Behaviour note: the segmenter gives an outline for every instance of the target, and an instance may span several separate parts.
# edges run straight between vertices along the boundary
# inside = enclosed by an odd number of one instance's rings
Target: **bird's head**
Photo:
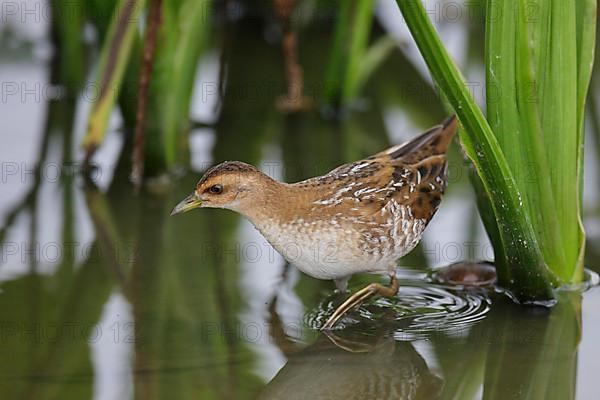
[[[224,208],[243,213],[250,207],[258,201],[264,182],[271,179],[251,165],[236,161],[228,161],[209,169],[199,181],[192,193],[179,203],[172,210],[171,215],[183,213],[193,209],[202,207],[213,208]]]

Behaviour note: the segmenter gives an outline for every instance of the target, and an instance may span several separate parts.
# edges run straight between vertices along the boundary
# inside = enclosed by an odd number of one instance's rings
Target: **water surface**
[[[396,51],[371,80],[356,111],[341,121],[328,121],[316,110],[297,115],[282,115],[274,106],[283,77],[279,47],[264,40],[265,27],[255,21],[240,24],[228,58],[228,93],[218,100],[196,95],[191,114],[202,123],[190,133],[191,167],[169,185],[156,184],[135,195],[117,155],[123,145],[120,116],[116,112],[92,182],[87,182],[73,169],[82,159],[76,140],[83,133],[88,104],[80,99],[9,98],[0,109],[3,124],[0,147],[3,168],[0,210],[2,253],[0,275],[0,397],[7,399],[251,399],[315,398],[500,399],[597,399],[597,372],[600,368],[600,289],[560,294],[561,301],[554,309],[515,306],[505,296],[488,289],[467,290],[428,281],[426,271],[459,261],[492,259],[491,247],[477,216],[466,170],[456,147],[450,155],[453,174],[447,195],[419,247],[398,264],[402,287],[396,300],[377,299],[352,312],[330,335],[316,329],[338,301],[331,283],[309,278],[287,264],[246,221],[224,210],[200,210],[175,219],[168,216],[171,207],[191,190],[201,171],[213,163],[234,158],[258,165],[273,177],[293,181],[324,172],[339,164],[374,153],[442,120],[446,113],[431,89],[412,96],[397,81],[428,84],[408,57]],[[44,50],[45,36],[2,43],[0,74],[1,80],[46,85],[53,68]],[[318,94],[330,31],[321,25],[304,30],[301,52],[309,96]],[[597,184],[597,154],[591,145],[587,152],[585,223],[589,233],[587,265],[598,268],[600,238]],[[204,56],[198,74],[200,84],[219,70],[219,48]],[[476,36],[467,44],[473,56],[462,61],[469,75],[477,77],[481,67]],[[378,277],[358,276],[350,282],[353,291]],[[246,90],[257,82],[268,82],[258,96],[248,97]],[[591,143],[599,136],[590,128]]]

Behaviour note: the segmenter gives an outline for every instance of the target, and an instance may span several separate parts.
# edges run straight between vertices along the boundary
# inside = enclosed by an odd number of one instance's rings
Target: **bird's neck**
[[[251,197],[244,199],[239,205],[232,209],[245,217],[256,226],[262,221],[273,219],[280,219],[284,210],[286,202],[292,201],[288,192],[288,185],[277,181],[265,175],[259,178],[258,182],[253,182],[252,187]]]
[[[252,201],[246,202],[240,209],[235,210],[252,222],[260,230],[266,224],[284,224],[294,219],[297,214],[303,212],[305,203],[305,196],[302,190],[292,185],[276,181],[270,178],[266,177],[269,181],[265,182],[261,189],[254,194]]]

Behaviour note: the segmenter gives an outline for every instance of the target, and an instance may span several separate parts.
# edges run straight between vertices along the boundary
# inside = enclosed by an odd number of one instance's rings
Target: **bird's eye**
[[[218,194],[222,193],[223,189],[223,186],[218,184],[214,185],[209,188],[209,192],[213,194]]]

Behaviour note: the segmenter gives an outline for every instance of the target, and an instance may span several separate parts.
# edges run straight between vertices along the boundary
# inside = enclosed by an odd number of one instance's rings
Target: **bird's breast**
[[[255,226],[279,253],[288,261],[310,276],[321,279],[335,279],[352,273],[348,261],[360,259],[360,254],[357,250],[357,245],[360,233],[350,227],[341,226],[333,220],[309,220],[298,218],[285,222],[274,220],[263,221]]]
[[[362,272],[387,272],[396,260],[413,249],[419,241],[427,221],[414,218],[408,208],[392,201],[377,214],[365,217],[337,213],[326,218],[293,218],[284,222],[277,219],[265,219],[254,225],[284,258],[307,274],[320,279],[335,279]]]

